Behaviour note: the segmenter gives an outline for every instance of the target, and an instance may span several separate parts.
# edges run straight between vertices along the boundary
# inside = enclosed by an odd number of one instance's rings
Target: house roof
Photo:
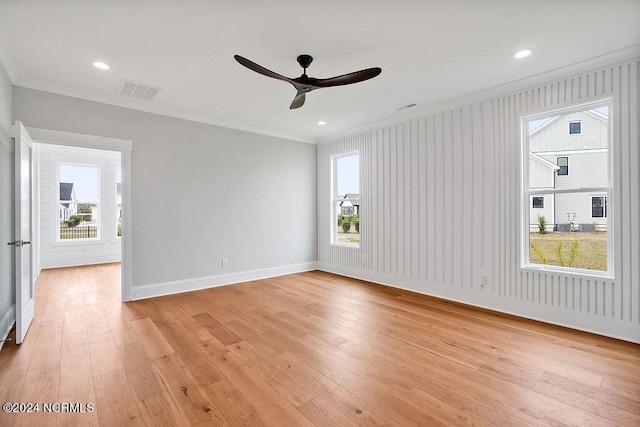
[[[343,206],[343,203],[349,202],[353,206],[359,206],[360,204],[360,194],[354,193],[346,193],[343,198],[343,202],[340,203],[340,206]],[[345,206],[350,206],[346,204],[345,204]]]
[[[71,198],[73,191],[73,183],[62,183],[61,181],[60,186],[60,200],[61,200],[69,201],[73,199]]]
[[[530,159],[537,161],[552,170],[559,170],[560,168],[559,166],[530,151],[529,156],[530,154]]]

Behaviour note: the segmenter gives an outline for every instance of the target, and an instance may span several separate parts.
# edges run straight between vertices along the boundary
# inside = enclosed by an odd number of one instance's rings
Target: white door
[[[15,150],[15,241],[10,243],[15,246],[16,308],[16,340],[18,344],[22,343],[34,316],[34,287],[32,267],[33,247],[31,243],[32,231],[32,156],[33,142],[21,122],[16,122],[14,126]]]

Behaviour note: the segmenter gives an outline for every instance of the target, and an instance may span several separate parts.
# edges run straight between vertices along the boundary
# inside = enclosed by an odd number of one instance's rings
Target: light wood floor
[[[640,425],[640,346],[453,304],[420,295],[319,272],[311,272],[124,304],[119,301],[119,264],[43,271],[36,299],[36,317],[23,345],[7,344],[0,354],[0,402],[86,402],[95,404],[95,413],[67,414],[0,414],[0,425],[195,425],[237,425],[246,424],[287,426],[410,425]]]

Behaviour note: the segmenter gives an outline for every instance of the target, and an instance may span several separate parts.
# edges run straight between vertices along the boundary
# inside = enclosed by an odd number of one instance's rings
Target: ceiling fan
[[[286,81],[293,85],[297,91],[297,93],[289,109],[296,109],[302,107],[305,101],[305,94],[313,90],[328,87],[346,85],[361,82],[378,76],[383,71],[378,67],[366,69],[330,78],[320,79],[307,77],[306,70],[313,60],[312,56],[305,54],[297,56],[297,61],[304,70],[302,76],[295,78],[288,78],[265,68],[239,55],[233,55],[237,62],[251,70],[263,75],[276,79]]]

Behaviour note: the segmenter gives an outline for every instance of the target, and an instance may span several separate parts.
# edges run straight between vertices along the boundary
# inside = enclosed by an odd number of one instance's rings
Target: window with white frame
[[[332,174],[333,178],[332,195],[333,199],[331,216],[332,242],[335,244],[359,247],[360,243],[360,182],[359,178],[360,172],[359,157],[359,152],[355,151],[338,155],[332,158]]]
[[[568,161],[569,157],[565,156],[561,156],[563,157],[557,157],[557,165],[559,168],[557,174],[559,176],[568,176],[569,174],[569,166]]]
[[[533,196],[532,199],[532,207],[537,209],[541,209],[544,208],[544,197],[542,196]]]
[[[576,121],[572,122],[569,122],[569,134],[574,135],[581,134],[582,132],[582,122],[580,121]]]
[[[122,175],[122,171],[121,167],[117,167],[115,177],[116,195],[116,199],[115,203],[116,207],[116,216],[115,214],[116,222],[116,237],[122,237]]]
[[[591,200],[592,218],[607,218],[607,200],[606,196],[591,196]]]
[[[603,102],[596,103],[543,113],[523,118],[523,194],[523,266],[542,267],[561,270],[587,270],[603,272],[612,276],[611,214],[608,210],[607,200],[612,194],[612,183],[610,179],[612,136],[610,125],[611,103]],[[580,124],[579,132],[566,132],[566,122]],[[569,162],[572,170],[569,175]]]
[[[63,241],[82,239],[99,239],[99,218],[100,214],[99,207],[99,182],[100,168],[96,165],[58,163],[58,204],[59,216],[58,240]]]

